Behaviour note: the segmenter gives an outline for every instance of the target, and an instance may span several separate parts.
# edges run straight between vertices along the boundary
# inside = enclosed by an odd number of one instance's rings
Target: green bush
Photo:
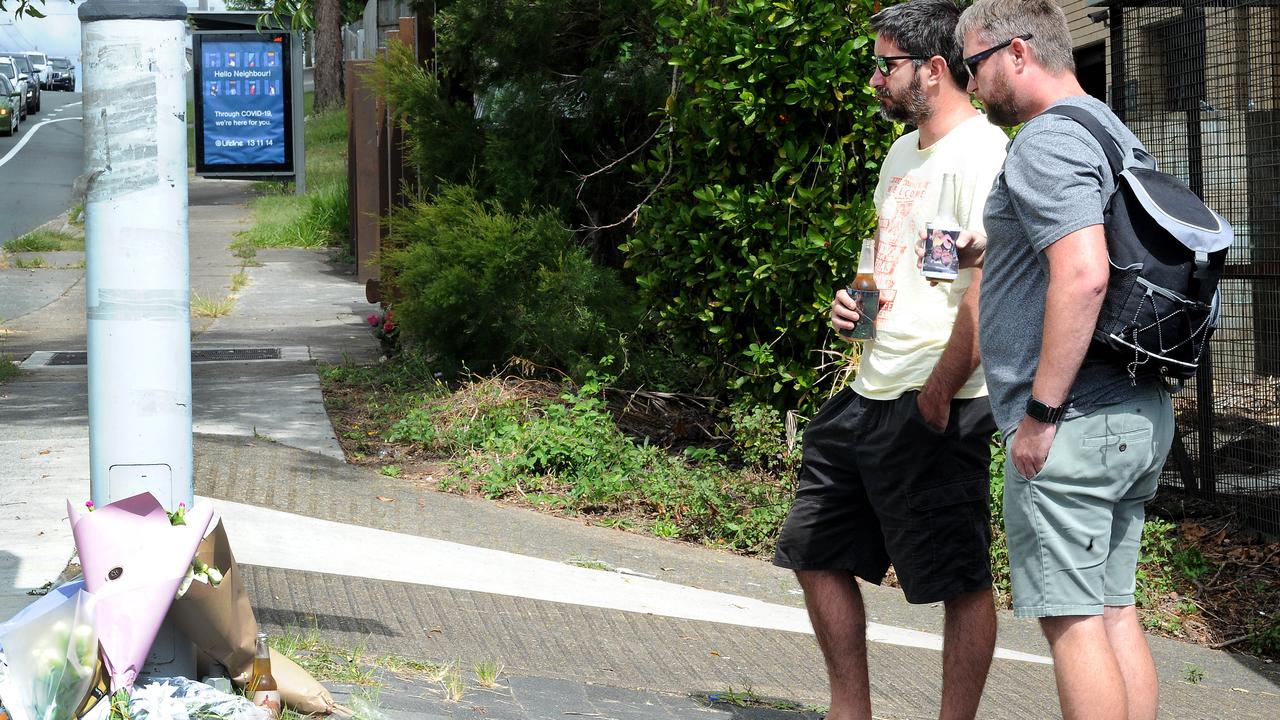
[[[818,351],[827,335],[827,315],[834,288],[853,275],[861,238],[873,229],[874,207],[871,199],[880,163],[897,131],[876,116],[878,106],[867,81],[873,72],[869,18],[873,3],[862,0],[846,6],[818,0],[738,0],[722,5],[682,0],[658,0],[659,24],[680,84],[663,111],[668,126],[657,147],[635,168],[657,191],[623,250],[647,299],[658,311],[662,325],[720,382],[784,409],[817,402]]]
[[[593,265],[554,211],[509,213],[492,203],[482,203],[470,186],[445,186],[434,199],[419,198],[393,214],[387,251],[380,261],[393,287],[395,311],[404,342],[432,355],[447,374],[466,368],[484,373],[516,356],[544,365],[567,370],[571,376],[580,378],[603,357],[620,357],[624,334],[636,324],[637,304],[613,271]]]

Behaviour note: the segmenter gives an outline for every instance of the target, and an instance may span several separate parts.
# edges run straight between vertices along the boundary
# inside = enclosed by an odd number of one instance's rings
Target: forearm
[[[1062,406],[1066,401],[1089,346],[1105,294],[1105,282],[1100,283],[1095,276],[1065,276],[1057,280],[1051,275],[1047,291],[1040,359],[1033,381],[1032,394],[1034,398],[1052,407]]]
[[[981,271],[975,269],[973,282],[965,292],[959,307],[956,320],[944,351],[921,391],[922,396],[949,401],[960,391],[980,364],[978,326]]]

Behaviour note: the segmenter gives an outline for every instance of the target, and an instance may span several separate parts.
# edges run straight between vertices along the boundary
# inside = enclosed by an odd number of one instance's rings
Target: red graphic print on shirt
[[[895,273],[899,263],[909,250],[914,256],[914,244],[913,239],[917,232],[914,209],[917,203],[924,195],[928,183],[923,179],[908,176],[891,178],[885,197],[879,212],[879,234],[874,271],[876,283],[881,292],[880,320],[892,314],[896,295]]]

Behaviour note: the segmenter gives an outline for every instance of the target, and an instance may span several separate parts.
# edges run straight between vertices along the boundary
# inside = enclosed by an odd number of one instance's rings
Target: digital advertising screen
[[[236,172],[289,173],[293,172],[292,113],[289,54],[290,35],[286,33],[198,33],[193,36],[194,81],[196,92],[196,173]]]

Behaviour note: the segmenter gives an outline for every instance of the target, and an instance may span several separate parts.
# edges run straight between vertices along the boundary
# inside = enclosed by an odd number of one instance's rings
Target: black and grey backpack
[[[1219,307],[1218,286],[1234,235],[1231,226],[1178,179],[1156,169],[1154,159],[1142,152],[1123,156],[1116,140],[1091,112],[1071,105],[1057,105],[1044,112],[1068,117],[1085,127],[1100,145],[1115,176],[1116,190],[1105,207],[1104,223],[1111,268],[1108,288],[1094,333],[1090,357],[1105,357],[1126,365],[1131,376],[1156,375],[1180,381],[1194,377],[1218,320]]]

